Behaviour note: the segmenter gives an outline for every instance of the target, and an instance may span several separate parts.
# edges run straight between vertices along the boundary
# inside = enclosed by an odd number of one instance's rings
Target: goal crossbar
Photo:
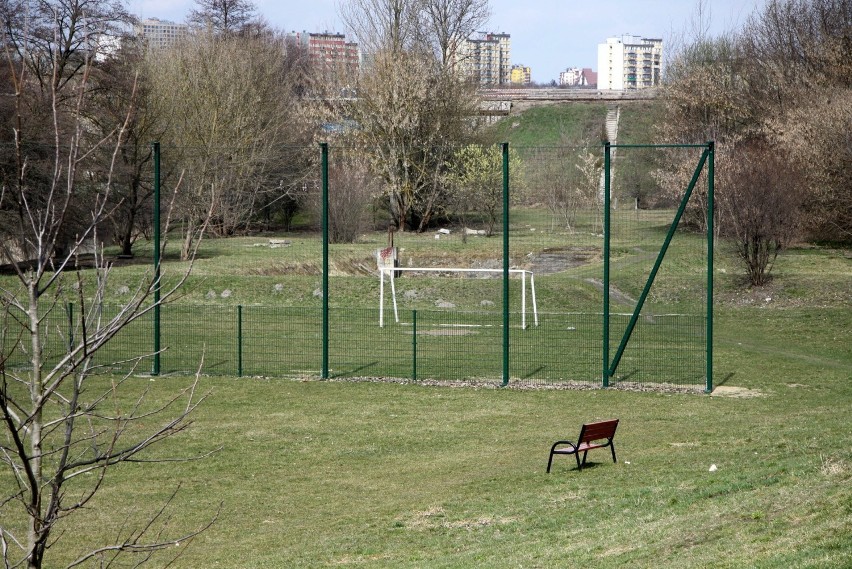
[[[394,272],[400,271],[421,272],[447,272],[470,273],[503,273],[504,269],[472,268],[417,267],[380,267],[380,289],[379,322],[380,327],[384,327],[384,300],[385,278],[386,273],[390,282],[395,322],[399,324],[399,319]],[[534,272],[523,269],[508,269],[510,275],[521,275],[522,286],[521,327],[526,330],[526,291],[527,275],[529,275],[533,315],[535,327],[539,325],[535,289]]]

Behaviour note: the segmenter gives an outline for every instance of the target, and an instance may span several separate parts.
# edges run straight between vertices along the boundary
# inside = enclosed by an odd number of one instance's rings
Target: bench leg
[[[614,463],[617,463],[616,456],[615,447],[614,449],[614,444],[611,442],[610,444]]]
[[[581,464],[579,456],[579,452],[575,453],[576,461],[577,459],[578,470],[582,470],[582,466],[585,465],[587,452],[588,451],[584,452],[583,457],[582,464]]]
[[[552,461],[554,454],[555,453],[551,452],[549,458],[546,472],[549,473],[551,469]]]

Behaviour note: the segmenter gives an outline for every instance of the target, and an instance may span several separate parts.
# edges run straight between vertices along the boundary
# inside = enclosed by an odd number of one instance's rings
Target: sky
[[[558,79],[559,73],[570,67],[587,67],[597,71],[597,45],[610,37],[626,34],[664,39],[664,59],[666,46],[670,46],[690,28],[696,12],[697,0],[490,0],[491,17],[486,31],[508,33],[511,37],[511,63],[531,67],[533,82],[546,83]],[[347,33],[337,14],[341,0],[253,0],[259,12],[273,27],[288,31],[329,32]],[[763,6],[767,0],[706,0],[710,14],[710,34],[715,35],[738,28],[755,9]],[[129,0],[128,5],[136,16],[182,22],[195,4],[193,0]]]

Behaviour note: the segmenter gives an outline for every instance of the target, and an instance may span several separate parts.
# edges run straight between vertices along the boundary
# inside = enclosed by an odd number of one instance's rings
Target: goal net
[[[379,326],[384,328],[385,284],[386,278],[389,282],[395,323],[400,323],[395,280],[397,274],[405,271],[417,273],[502,273],[504,269],[472,268],[420,267],[403,267],[393,266],[393,261],[388,261],[392,255],[379,255],[379,276],[380,280],[379,307]],[[534,275],[532,271],[523,269],[509,269],[510,276],[519,276],[522,282],[521,291],[521,325],[522,329],[527,329],[527,279],[529,279],[531,302],[533,321],[535,326],[539,325],[535,288]]]

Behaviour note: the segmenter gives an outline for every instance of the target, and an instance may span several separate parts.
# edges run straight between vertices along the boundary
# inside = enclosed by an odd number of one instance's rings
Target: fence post
[[[328,143],[320,143],[322,156],[321,168],[322,182],[322,221],[323,243],[322,298],[322,356],[321,379],[329,379],[329,316],[328,311],[329,283],[328,279],[329,265],[329,230],[328,207]]]
[[[413,309],[412,314],[412,335],[413,339],[412,344],[412,356],[413,370],[412,377],[413,381],[417,381],[417,311]]]
[[[706,393],[712,392],[713,386],[713,334],[714,270],[714,180],[714,161],[715,142],[711,140],[708,144],[708,201],[707,234],[707,291],[706,308],[707,312],[706,321]]]
[[[242,305],[237,305],[237,357],[238,377],[242,377],[243,373],[243,357],[242,348],[243,344],[242,329]]]
[[[154,265],[153,310],[153,356],[152,375],[159,375],[161,362],[160,357],[160,342],[161,338],[160,321],[160,234],[160,143],[155,141],[152,145],[154,167],[153,224],[153,261]]]
[[[603,198],[604,206],[603,231],[604,235],[603,252],[603,330],[602,346],[603,366],[602,387],[607,388],[609,384],[609,373],[610,309],[609,283],[610,279],[610,232],[611,228],[610,209],[611,167],[611,144],[608,140],[604,146],[604,194]]]
[[[509,339],[509,269],[510,264],[509,251],[509,142],[502,144],[503,195],[503,294],[503,353],[502,386],[509,385]]]

